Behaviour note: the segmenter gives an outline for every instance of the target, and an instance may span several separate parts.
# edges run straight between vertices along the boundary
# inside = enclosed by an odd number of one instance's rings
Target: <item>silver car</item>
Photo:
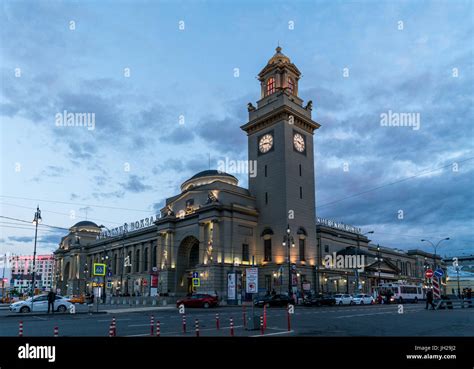
[[[10,311],[18,313],[26,313],[31,312],[33,307],[33,312],[48,312],[48,299],[46,294],[44,295],[35,296],[33,299],[31,297],[26,300],[22,301],[16,302],[10,305]],[[62,296],[56,295],[54,303],[54,310],[60,312],[65,312],[69,310],[73,304],[68,301]]]

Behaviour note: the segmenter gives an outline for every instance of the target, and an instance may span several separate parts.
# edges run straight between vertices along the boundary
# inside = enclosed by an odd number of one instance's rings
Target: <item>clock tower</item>
[[[303,101],[298,95],[298,85],[301,74],[297,67],[281,51],[281,47],[277,47],[276,52],[258,75],[261,86],[261,97],[256,107],[248,103],[249,122],[241,127],[248,135],[248,158],[257,163],[257,176],[249,176],[249,190],[256,198],[259,215],[256,239],[258,254],[258,262],[268,266],[270,271],[276,271],[279,264],[284,267],[288,262],[288,248],[282,244],[289,224],[295,247],[290,247],[291,263],[296,264],[296,269],[301,278],[311,282],[311,288],[314,288],[313,267],[316,263],[315,175],[314,170],[313,137],[315,130],[321,126],[312,119],[312,101],[303,106]],[[274,288],[265,279],[265,288]],[[283,272],[283,280],[288,281],[288,273]],[[299,289],[304,280],[298,280]]]

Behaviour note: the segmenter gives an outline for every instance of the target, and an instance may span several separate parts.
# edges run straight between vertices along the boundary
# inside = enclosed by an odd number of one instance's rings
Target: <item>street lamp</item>
[[[380,276],[381,270],[380,265],[383,260],[380,256],[380,247],[378,243],[377,246],[377,255],[376,259],[378,263],[378,274],[377,287],[379,287],[380,281]]]
[[[436,260],[437,252],[437,248],[441,242],[446,240],[450,240],[450,238],[448,237],[446,238],[444,238],[438,241],[436,245],[434,244],[430,241],[425,239],[421,239],[421,242],[427,242],[431,244],[434,249],[434,268],[436,271],[437,267]]]
[[[283,238],[283,242],[282,244],[284,247],[287,246],[288,252],[288,296],[291,297],[292,295],[292,290],[291,269],[291,251],[290,247],[295,247],[294,239],[292,235],[291,237],[291,232],[289,224],[288,224],[285,235]]]
[[[87,261],[84,266],[84,296],[87,292],[87,280],[88,270],[89,272]]]
[[[356,265],[355,273],[356,281],[356,292],[359,293],[360,293],[359,282],[359,274],[358,270],[357,265]],[[358,233],[357,235],[357,239],[356,258],[356,264],[357,264],[358,252],[359,254],[360,248],[360,237]],[[363,234],[361,235],[363,236],[369,234],[373,234],[374,232],[375,231],[370,231]]]
[[[42,220],[41,216],[41,212],[38,205],[36,211],[34,215],[33,224],[35,224],[35,237],[34,248],[33,261],[32,282],[32,288],[31,292],[32,298],[31,311],[33,311],[33,300],[35,287],[36,269],[36,255],[37,237],[37,233],[38,225]]]

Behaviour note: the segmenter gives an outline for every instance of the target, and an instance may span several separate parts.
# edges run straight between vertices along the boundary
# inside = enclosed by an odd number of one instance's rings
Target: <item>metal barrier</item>
[[[450,300],[444,299],[436,302],[435,310],[443,309],[464,308],[472,308],[474,304],[472,299],[462,299]]]

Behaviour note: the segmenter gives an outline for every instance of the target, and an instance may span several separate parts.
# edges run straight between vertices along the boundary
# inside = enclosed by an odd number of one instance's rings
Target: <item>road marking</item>
[[[176,334],[180,334],[183,336],[187,336],[191,337],[193,332],[189,330],[189,334],[184,335],[183,333],[182,335],[182,331],[175,331],[173,332],[161,332],[161,336],[166,335]],[[127,335],[124,337],[131,337],[146,336],[150,336],[150,334],[144,333],[146,334]],[[216,328],[209,328],[201,329],[200,327],[200,331],[208,331],[212,330],[217,331]],[[221,327],[221,329],[219,330],[230,329],[230,325],[229,327]],[[234,326],[234,328],[240,328],[244,326],[242,325],[237,325],[239,326]]]
[[[145,323],[147,324],[137,324],[127,325],[127,327],[135,327],[146,326],[150,326],[150,323]],[[164,325],[165,323],[160,322],[160,326]]]
[[[34,316],[34,318],[44,321],[44,320],[48,320],[46,318],[38,317],[39,316]]]
[[[119,321],[128,321],[132,319],[126,318],[119,318],[121,319],[116,319],[117,323]],[[111,320],[112,319],[109,319],[105,320],[97,320],[97,322],[110,322]]]
[[[261,334],[259,335],[255,335],[249,337],[261,337],[277,335],[286,334],[294,333],[294,332],[292,329],[291,331],[287,331],[271,333],[262,335]]]

